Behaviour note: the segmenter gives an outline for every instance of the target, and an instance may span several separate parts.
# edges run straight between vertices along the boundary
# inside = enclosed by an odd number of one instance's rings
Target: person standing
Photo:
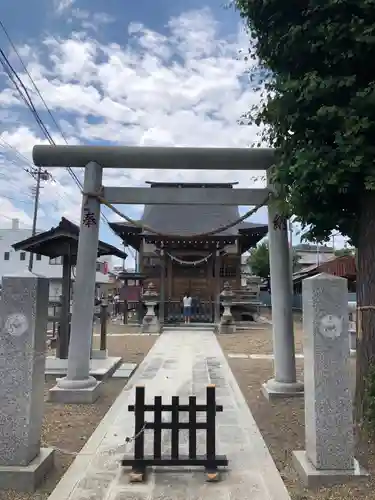
[[[189,293],[185,293],[184,297],[183,298],[184,321],[186,325],[187,324],[190,323],[191,315],[192,299]]]
[[[119,315],[120,311],[120,297],[117,291],[114,297],[114,316],[117,317]]]

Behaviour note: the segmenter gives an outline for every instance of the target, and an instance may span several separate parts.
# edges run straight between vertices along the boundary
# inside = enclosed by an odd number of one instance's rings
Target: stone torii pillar
[[[272,317],[274,361],[274,377],[262,385],[262,393],[269,399],[280,397],[303,396],[303,384],[296,379],[296,370],[292,304],[292,288],[291,284],[292,276],[290,253],[288,238],[287,220],[279,215],[274,204],[271,199],[268,206],[269,246],[271,289]]]
[[[67,376],[58,380],[57,385],[50,390],[49,395],[51,401],[67,403],[92,403],[99,397],[99,382],[89,374],[90,368],[90,357],[92,340],[96,273],[96,265],[99,236],[100,210],[100,201],[95,197],[84,193],[98,192],[102,184],[102,167],[96,163],[91,162],[85,166],[85,170],[79,240],[71,328],[71,334],[69,347]]]

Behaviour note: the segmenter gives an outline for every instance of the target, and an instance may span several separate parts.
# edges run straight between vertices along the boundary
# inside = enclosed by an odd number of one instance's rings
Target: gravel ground
[[[293,500],[375,500],[375,479],[354,481],[349,484],[312,491],[305,490],[301,485],[292,465],[292,451],[297,450],[305,449],[304,424],[304,398],[293,398],[272,403],[268,402],[260,392],[261,384],[273,376],[273,364],[271,360],[238,359],[228,358],[229,363],[272,456]],[[226,355],[230,353],[259,354],[272,354],[272,332],[270,326],[268,330],[255,330],[217,337]],[[368,446],[365,466],[373,478],[375,471],[375,442],[371,441]],[[296,352],[303,352],[301,322],[295,321]],[[303,380],[303,360],[297,359],[297,374],[299,379]],[[353,359],[351,366],[354,383],[355,363]]]
[[[292,466],[291,451],[304,449],[304,403],[303,398],[284,400],[271,403],[264,398],[260,391],[261,384],[273,375],[272,361],[268,360],[238,359],[228,358],[229,363],[275,462],[291,495],[292,500],[375,500],[375,442],[369,442],[366,466],[372,476],[369,480],[353,481],[349,484],[312,491],[304,490]],[[46,402],[42,436],[42,446],[53,446],[70,451],[72,455],[57,451],[55,458],[55,469],[38,491],[32,494],[25,494],[9,491],[0,493],[0,500],[46,500],[61,477],[74,459],[74,454],[80,451],[125,385],[126,379],[112,379],[103,383],[102,395],[94,405],[61,405]],[[140,363],[156,340],[157,336],[134,335],[114,336],[110,334],[135,333],[133,328],[127,325],[111,324],[107,341],[109,355],[121,356],[125,362]],[[218,337],[224,353],[251,354],[272,354],[272,330],[270,326],[266,329],[241,332],[231,335]],[[301,319],[296,317],[295,328],[296,352],[303,353]],[[296,359],[298,378],[303,379],[303,360]],[[45,393],[55,384],[54,379],[48,379],[45,386]],[[94,337],[94,348],[99,347],[99,337]],[[353,359],[352,368],[354,374],[355,363]]]
[[[28,494],[11,491],[0,491],[0,500],[46,500],[74,459],[76,453],[80,451],[114,402],[126,384],[128,379],[109,379],[103,383],[100,397],[94,405],[67,405],[45,402],[45,408],[42,435],[42,447],[54,447],[73,453],[71,454],[55,451],[55,468],[36,492]],[[108,337],[108,349],[110,355],[122,356],[124,362],[140,363],[146,355],[156,340],[157,336],[130,336],[126,337]],[[49,376],[45,384],[45,398],[47,398],[48,390],[55,385],[55,379]]]
[[[155,342],[158,336],[146,335],[132,335],[120,336],[122,337],[108,335],[107,340],[107,347],[109,356],[118,356],[122,357],[124,362],[139,364],[143,359]],[[99,348],[100,344],[100,337],[94,337],[93,344],[93,348]]]

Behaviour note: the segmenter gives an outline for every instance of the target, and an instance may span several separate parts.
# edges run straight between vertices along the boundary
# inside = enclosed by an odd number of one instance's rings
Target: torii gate
[[[103,168],[174,169],[225,170],[231,169],[236,170],[268,170],[274,163],[274,149],[153,147],[54,146],[37,146],[33,148],[33,163],[39,167],[61,167],[72,166],[85,168],[75,289],[68,360],[67,376],[57,381],[55,391],[61,389],[63,402],[93,402],[98,396],[98,381],[89,375],[90,356],[92,336],[92,323],[94,304],[96,259],[98,242],[101,198],[110,203],[123,204],[217,204],[217,199],[210,199],[206,188],[189,189],[189,200],[181,199],[181,190],[161,187],[151,190],[140,187],[102,187]],[[275,224],[278,215],[271,201],[268,212],[271,281],[274,366],[274,377],[263,385],[263,391],[267,397],[300,395],[303,391],[303,386],[296,378],[296,372],[292,306],[291,263],[286,224]],[[258,205],[273,188],[269,183],[266,189],[221,189],[220,203],[227,205]]]

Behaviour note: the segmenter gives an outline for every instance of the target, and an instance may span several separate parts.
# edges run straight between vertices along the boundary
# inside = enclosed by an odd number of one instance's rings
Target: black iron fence
[[[207,301],[193,300],[191,310],[191,322],[201,322],[205,323],[206,322],[210,323],[214,321],[214,305],[213,301]],[[183,306],[181,301],[165,301],[164,309],[165,313],[165,323],[179,323],[184,321],[183,310]]]
[[[145,314],[147,309],[143,302],[135,301],[121,302],[117,313],[123,315],[124,319],[123,320],[124,324],[134,324],[141,323]],[[192,302],[191,315],[191,322],[206,322],[210,323],[214,321],[214,303],[211,301],[199,301],[197,300]],[[184,322],[182,302],[177,300],[164,300],[164,323],[174,324]],[[155,306],[155,314],[159,317],[160,303]]]
[[[135,388],[135,404],[127,406],[129,411],[134,412],[135,420],[134,447],[134,458],[124,458],[121,462],[123,466],[132,466],[131,480],[137,481],[144,480],[147,466],[204,466],[209,480],[217,479],[218,466],[228,466],[228,458],[224,455],[216,455],[216,412],[223,412],[223,407],[216,404],[215,386],[211,385],[206,388],[206,404],[197,404],[196,396],[189,396],[189,404],[181,404],[178,396],[172,396],[171,404],[164,404],[161,396],[154,396],[154,404],[145,404],[145,388],[141,386]],[[197,430],[206,430],[206,454],[199,456],[197,452]],[[162,456],[162,444],[163,430],[170,430],[171,442],[171,451],[170,456]],[[149,429],[153,429],[153,454],[145,457],[145,432]],[[180,454],[180,430],[188,430],[188,456]],[[198,421],[197,416],[198,412],[206,412],[206,422]],[[180,421],[180,412],[186,412],[188,416],[188,422]],[[153,412],[154,416],[152,421],[146,420],[146,412]],[[171,418],[168,422],[163,419],[163,413],[169,413]]]

